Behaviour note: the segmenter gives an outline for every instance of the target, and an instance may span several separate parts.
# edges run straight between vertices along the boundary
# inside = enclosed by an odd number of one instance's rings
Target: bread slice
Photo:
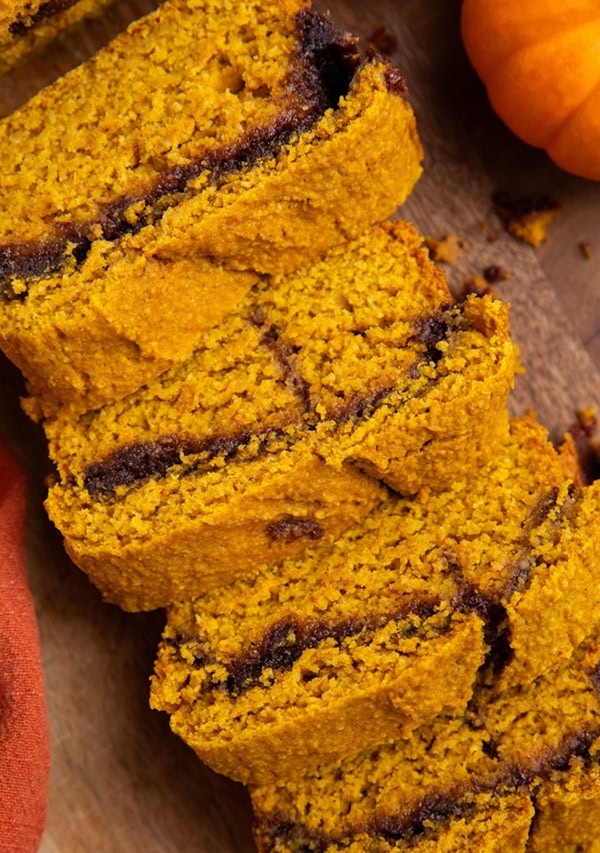
[[[366,514],[386,493],[370,474],[401,491],[413,493],[426,484],[438,490],[469,475],[492,455],[507,433],[506,400],[513,382],[516,352],[508,331],[507,308],[488,297],[453,306],[443,273],[430,260],[415,229],[403,222],[373,227],[359,239],[332,250],[324,260],[272,282],[263,281],[220,325],[206,333],[193,357],[123,400],[77,417],[63,416],[44,423],[59,479],[46,500],[49,514],[64,535],[68,552],[110,600],[127,609],[147,609],[194,596],[305,549],[312,541],[330,538]]]
[[[503,690],[494,683],[481,682],[466,712],[439,718],[419,728],[409,739],[359,753],[341,762],[323,766],[306,776],[252,789],[258,849],[262,852],[297,853],[308,850],[383,853],[394,850],[439,851],[542,851],[550,853],[572,849],[592,850],[600,834],[599,792],[600,702],[598,679],[600,648],[597,630],[568,661],[562,661],[532,683]]]
[[[371,53],[361,57],[354,40],[301,0],[235,3],[231,0],[166,0],[157,11],[134,23],[95,56],[41,92],[0,124],[4,204],[0,210],[0,346],[25,375],[33,398],[28,409],[35,418],[54,412],[59,405],[78,413],[124,396],[192,353],[204,331],[225,316],[261,275],[288,272],[395,212],[420,176],[422,151],[400,71]]]
[[[575,485],[570,457],[556,452],[542,427],[532,417],[513,421],[509,438],[490,463],[469,480],[458,481],[437,495],[425,490],[414,498],[391,497],[331,545],[319,546],[260,575],[169,608],[167,625],[157,661],[152,696],[153,706],[169,712],[172,728],[214,769],[245,782],[264,783],[284,776],[290,780],[317,765],[403,736],[437,707],[466,705],[484,649],[500,688],[531,683],[559,660],[569,660],[575,647],[600,623],[600,592],[595,581],[600,534],[592,528],[600,507],[600,482],[586,488]]]

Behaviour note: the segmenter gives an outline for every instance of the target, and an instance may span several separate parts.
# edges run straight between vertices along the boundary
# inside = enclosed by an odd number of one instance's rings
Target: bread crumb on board
[[[504,266],[496,263],[489,263],[480,273],[476,273],[463,280],[458,290],[457,299],[462,300],[472,293],[481,296],[486,294],[495,295],[492,286],[511,279],[511,271]],[[439,239],[429,235],[424,238],[424,242],[431,258],[434,262],[454,265],[469,246],[465,240],[454,233],[450,233]]]
[[[495,264],[491,264],[483,269],[483,277],[488,284],[496,284],[511,279],[511,272],[506,267]]]
[[[426,236],[424,239],[425,245],[429,252],[431,258],[436,262],[452,264],[455,263],[467,247],[467,243],[456,234],[451,233],[439,239],[432,236]]]
[[[494,211],[501,221],[509,234],[536,249],[548,239],[547,227],[560,211],[561,207],[557,201],[549,196],[540,194],[520,197],[513,197],[503,191],[498,191],[493,194],[492,200],[494,207]]]
[[[583,240],[578,243],[578,247],[582,255],[585,259],[590,260],[593,258],[593,253],[591,245],[588,241]]]

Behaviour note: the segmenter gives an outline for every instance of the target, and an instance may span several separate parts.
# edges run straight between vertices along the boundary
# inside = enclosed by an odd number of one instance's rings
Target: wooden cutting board
[[[499,294],[512,304],[513,327],[527,372],[519,379],[510,407],[518,414],[533,406],[555,437],[571,423],[575,409],[600,403],[600,186],[571,177],[557,170],[544,155],[521,144],[495,118],[461,48],[459,32],[459,0],[334,0],[328,5],[336,21],[368,41],[378,29],[396,42],[392,54],[407,78],[426,153],[425,174],[401,214],[410,219],[426,234],[439,238],[454,232],[467,244],[464,253],[447,271],[455,287],[493,263],[507,269],[512,277],[496,286]],[[40,623],[52,740],[52,764],[47,827],[41,847],[42,853],[105,853],[244,853],[252,851],[251,817],[244,789],[209,771],[169,731],[166,717],[147,709],[148,681],[162,624],[162,614],[128,615],[102,603],[98,594],[70,563],[41,506],[48,463],[40,431],[19,410],[20,378],[7,362],[0,360],[3,393],[0,408],[0,430],[8,439],[30,474],[31,498],[27,540],[30,576]],[[108,17],[29,65],[26,75],[14,75],[0,85],[0,101],[11,110],[42,84],[81,60],[138,12],[151,7],[151,0],[120,2]],[[518,195],[545,192],[558,200],[563,209],[549,229],[549,241],[536,251],[508,236],[491,210],[491,195],[496,188]],[[593,257],[586,259],[578,246],[589,242]]]

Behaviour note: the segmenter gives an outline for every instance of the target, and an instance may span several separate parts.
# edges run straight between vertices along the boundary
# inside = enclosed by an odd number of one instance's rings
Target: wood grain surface
[[[533,406],[555,438],[569,425],[577,408],[600,404],[600,186],[566,175],[554,167],[542,153],[522,145],[496,119],[462,51],[459,30],[460,0],[333,0],[328,6],[336,20],[368,41],[380,26],[396,40],[392,56],[406,74],[426,153],[425,174],[400,214],[410,219],[426,234],[439,238],[455,232],[467,245],[459,261],[448,268],[449,280],[457,287],[492,263],[510,270],[510,279],[497,285],[497,292],[512,304],[512,323],[527,372],[519,378],[510,406],[518,414]],[[43,514],[44,477],[49,467],[40,430],[19,411],[20,379],[14,368],[0,358],[0,429],[28,470],[31,488],[27,541],[30,576],[40,623],[52,740],[52,765],[47,826],[41,853],[101,853],[245,853],[253,850],[250,812],[245,790],[206,769],[169,731],[166,716],[148,710],[148,683],[163,614],[129,615],[107,605],[65,556],[58,536]],[[105,20],[95,22],[0,83],[0,102],[8,112],[39,87],[82,60],[151,2],[117,2]],[[549,240],[537,251],[508,237],[492,210],[491,196],[498,188],[516,195],[544,193],[555,197],[563,209],[549,229]],[[585,258],[578,244],[588,242],[593,256]]]

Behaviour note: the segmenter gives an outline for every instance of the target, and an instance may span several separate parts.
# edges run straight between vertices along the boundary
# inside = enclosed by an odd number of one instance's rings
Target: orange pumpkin
[[[462,36],[469,59],[485,85],[493,108],[514,133],[529,144],[545,149],[554,162],[567,171],[600,181],[600,0],[464,0],[462,8]]]

